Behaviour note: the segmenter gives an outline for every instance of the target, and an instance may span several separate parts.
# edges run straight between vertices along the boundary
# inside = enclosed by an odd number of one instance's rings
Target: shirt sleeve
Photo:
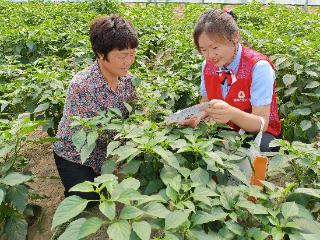
[[[268,61],[264,60],[260,60],[254,65],[252,73],[252,81],[250,93],[251,95],[251,99],[250,99],[252,106],[259,106],[270,105],[272,100],[274,81],[275,83],[275,72],[274,70]]]
[[[205,60],[202,64],[202,71],[201,76],[200,91],[200,95],[203,97],[207,97],[207,93],[205,88],[204,73]]]

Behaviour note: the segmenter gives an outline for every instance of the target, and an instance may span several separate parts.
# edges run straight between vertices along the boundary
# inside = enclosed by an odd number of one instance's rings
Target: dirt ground
[[[54,213],[60,203],[64,198],[64,188],[58,174],[52,151],[52,143],[47,143],[34,145],[28,143],[23,146],[22,151],[23,155],[29,160],[29,165],[28,170],[38,177],[39,179],[29,184],[33,189],[46,196],[46,198],[32,201],[32,203],[41,206],[41,209],[34,219],[34,223],[28,228],[28,240],[56,240],[61,233],[61,229],[57,229],[56,231],[51,231],[52,221]],[[90,240],[108,240],[106,232],[107,227],[104,224],[97,233],[89,237]],[[95,216],[103,219],[105,218],[99,210],[97,206],[86,212],[82,213],[83,217]],[[38,140],[47,136],[47,135],[39,130],[34,132],[29,139]]]
[[[64,189],[62,183],[58,177],[58,173],[55,164],[52,152],[52,143],[44,143],[35,145],[31,144],[27,144],[23,149],[24,156],[29,159],[29,170],[36,176],[41,178],[29,184],[34,189],[47,196],[47,198],[33,201],[42,208],[40,214],[36,218],[34,224],[29,228],[28,235],[29,233],[28,240],[49,240],[53,234],[51,230],[51,225],[53,216],[56,209],[59,204],[64,198],[63,193]],[[43,137],[46,135],[40,132],[36,132],[30,137],[37,138]],[[47,179],[50,177],[54,177],[57,179]]]

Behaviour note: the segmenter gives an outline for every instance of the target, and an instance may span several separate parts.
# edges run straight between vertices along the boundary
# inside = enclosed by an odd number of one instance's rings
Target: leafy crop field
[[[267,154],[269,158],[268,176],[262,187],[252,186],[238,167],[238,162],[249,158],[247,149],[241,147],[246,137],[226,130],[223,126],[206,122],[194,129],[163,125],[164,116],[183,108],[198,103],[202,57],[195,51],[192,41],[193,27],[198,16],[207,8],[224,6],[218,5],[184,4],[121,4],[111,1],[98,0],[80,3],[48,3],[38,2],[12,3],[0,0],[0,231],[0,239],[19,240],[28,239],[28,226],[36,214],[35,199],[41,200],[43,194],[34,190],[31,183],[43,180],[29,171],[30,161],[37,161],[24,153],[24,146],[28,144],[40,149],[43,144],[52,144],[62,112],[67,87],[72,75],[94,62],[87,33],[91,22],[96,16],[117,13],[131,20],[138,31],[140,44],[132,71],[140,99],[127,105],[130,117],[123,120],[116,109],[91,119],[75,119],[75,124],[84,127],[72,137],[84,160],[88,157],[95,145],[94,137],[107,130],[117,130],[117,136],[108,142],[108,152],[101,176],[92,181],[75,186],[73,190],[99,193],[101,198],[97,210],[88,214],[84,210],[89,201],[76,197],[70,197],[63,200],[57,208],[50,224],[58,234],[54,234],[53,239],[89,239],[101,228],[104,235],[98,239],[162,239],[171,240],[194,239],[230,239],[317,240],[320,235],[320,48],[320,9],[313,8],[307,13],[300,8],[275,5],[264,6],[257,2],[234,7],[241,30],[243,44],[252,47],[270,57],[277,67],[277,94],[283,130],[283,139],[271,143],[280,147],[279,152]],[[225,175],[236,176],[242,182],[237,186],[228,186]],[[39,129],[43,130],[47,135],[34,135]],[[219,184],[211,180],[212,176],[218,176]]]

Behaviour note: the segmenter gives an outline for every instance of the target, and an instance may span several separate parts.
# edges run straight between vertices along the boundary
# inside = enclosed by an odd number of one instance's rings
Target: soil
[[[29,240],[49,240],[53,234],[51,227],[52,219],[55,211],[60,202],[64,199],[64,194],[63,196],[64,189],[59,177],[55,164],[52,151],[52,143],[46,143],[42,144],[28,144],[23,147],[24,156],[29,160],[29,170],[36,176],[41,178],[29,184],[33,189],[38,191],[42,194],[46,195],[45,199],[34,200],[32,203],[40,206],[41,210],[36,217],[33,224],[30,227],[28,231],[29,236],[28,237]],[[46,136],[47,135],[36,130],[30,138],[38,139]],[[48,178],[53,177],[53,180]]]
[[[35,216],[32,220],[33,224],[28,228],[28,240],[56,240],[64,230],[65,226],[59,229],[51,230],[53,216],[59,204],[64,198],[64,188],[58,174],[53,155],[52,147],[52,143],[36,144],[37,145],[28,143],[23,146],[22,151],[23,155],[29,160],[29,166],[27,170],[30,171],[39,178],[33,182],[29,183],[29,186],[33,189],[46,196],[44,199],[32,200],[32,203],[41,207],[39,211],[36,212]],[[107,226],[103,225],[93,236],[90,236],[89,240],[104,240],[108,239],[106,232]],[[82,217],[88,217],[95,216],[105,220],[105,218],[99,210],[97,206],[87,211],[81,213]],[[34,132],[28,139],[38,140],[47,136],[47,135],[39,130]]]

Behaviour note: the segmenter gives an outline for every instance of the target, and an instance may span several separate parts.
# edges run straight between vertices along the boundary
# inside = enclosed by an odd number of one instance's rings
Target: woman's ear
[[[99,60],[103,60],[104,58],[104,54],[102,54],[98,53],[98,58]]]
[[[238,44],[239,42],[240,35],[239,32],[235,32],[233,35],[232,39],[234,43],[234,44]]]

